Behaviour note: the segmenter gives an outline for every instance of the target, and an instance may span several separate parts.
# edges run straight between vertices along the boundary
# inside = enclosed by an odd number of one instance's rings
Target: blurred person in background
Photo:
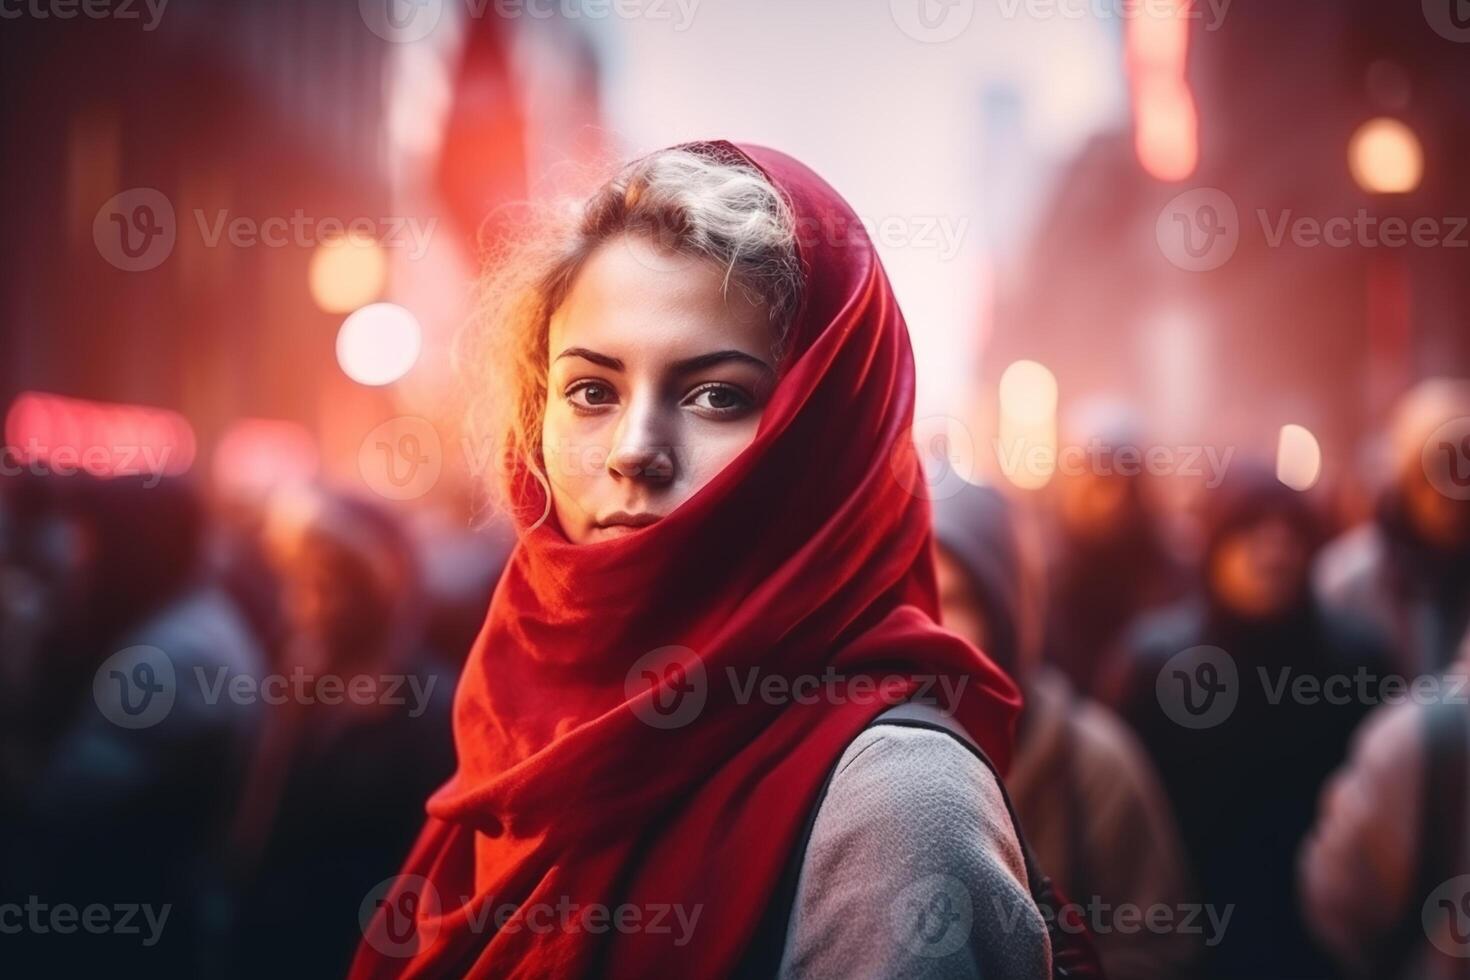
[[[468,504],[461,509],[447,510],[434,509],[421,512],[408,525],[422,576],[424,604],[423,632],[426,645],[453,668],[463,667],[463,660],[483,624],[486,607],[514,544],[514,532],[502,517],[494,517],[482,526],[468,526],[461,515],[475,510]]]
[[[1024,696],[1013,763],[1006,779],[1024,829],[1042,867],[1072,902],[1171,909],[1176,915],[1192,898],[1177,826],[1149,758],[1121,720],[1103,706],[1077,694],[1058,669],[1039,662],[1039,637],[1045,604],[1038,543],[1025,531],[1024,518],[994,487],[966,485],[934,502],[936,559],[943,624],[985,651],[1018,682]],[[1094,943],[1111,980],[1188,977],[1199,959],[1200,937],[1167,930],[1096,930]]]
[[[1311,823],[1318,789],[1345,755],[1351,733],[1370,707],[1351,684],[1360,669],[1380,678],[1387,662],[1381,639],[1370,627],[1320,607],[1309,586],[1309,567],[1322,530],[1308,497],[1283,485],[1264,467],[1238,463],[1208,499],[1203,595],[1144,618],[1130,633],[1129,654],[1113,682],[1119,709],[1133,725],[1154,760],[1177,815],[1193,871],[1205,902],[1221,910],[1234,906],[1223,940],[1211,952],[1210,975],[1230,980],[1243,977],[1297,979],[1334,976],[1332,964],[1309,940],[1294,897],[1295,852]]]
[[[1152,477],[1143,470],[1144,439],[1141,421],[1132,409],[1111,399],[1085,402],[1070,413],[1064,447],[1081,466],[1059,469],[1055,483],[1048,553],[1048,594],[1043,656],[1061,670],[1080,694],[1095,696],[1126,627],[1140,613],[1180,598],[1188,589],[1187,568],[1174,553],[1148,490]]]
[[[263,501],[245,501],[222,495],[211,501],[212,533],[208,551],[208,561],[212,576],[236,603],[258,640],[269,664],[279,661],[287,633],[279,575],[267,556],[264,529],[266,510]]]
[[[279,674],[306,678],[305,695],[291,694],[269,708],[266,735],[252,765],[247,799],[232,833],[232,856],[246,892],[234,971],[241,977],[261,976],[279,960],[278,942],[292,950],[292,966],[303,976],[341,976],[361,935],[359,912],[373,887],[393,874],[421,825],[425,800],[448,776],[454,763],[449,718],[454,679],[439,657],[423,646],[419,571],[410,540],[396,517],[374,502],[320,489],[294,488],[281,491],[270,503],[262,529],[265,552],[281,583],[286,634],[275,669]]]
[[[1410,676],[1441,671],[1453,659],[1457,643],[1470,624],[1470,381],[1435,378],[1421,383],[1404,396],[1394,412],[1388,432],[1389,485],[1380,498],[1376,520],[1347,532],[1323,550],[1315,575],[1316,588],[1328,605],[1370,617],[1391,641],[1398,671]],[[1451,435],[1433,447],[1427,444],[1449,422]]]
[[[1351,759],[1334,775],[1322,794],[1317,821],[1302,849],[1299,871],[1304,912],[1313,932],[1352,976],[1402,980],[1447,980],[1470,977],[1470,876],[1470,802],[1470,702],[1465,701],[1470,675],[1470,638],[1467,634],[1455,663],[1417,696],[1378,708],[1354,737]]]
[[[200,677],[260,670],[261,654],[236,606],[201,574],[205,511],[190,487],[180,479],[25,476],[9,485],[3,573],[7,672],[15,686],[5,690],[3,820],[0,843],[6,900],[77,905],[132,903],[168,910],[154,943],[143,945],[134,934],[34,933],[10,941],[6,967],[32,956],[53,976],[90,970],[127,974],[186,975],[200,971],[220,928],[215,904],[224,826],[240,792],[245,761],[260,728],[257,706],[211,696]]]

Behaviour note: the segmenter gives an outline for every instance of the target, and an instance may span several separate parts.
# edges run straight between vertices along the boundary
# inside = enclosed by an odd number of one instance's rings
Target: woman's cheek
[[[758,419],[750,419],[735,423],[728,422],[707,424],[703,433],[690,433],[690,443],[685,446],[685,457],[688,461],[691,478],[692,491],[701,488],[720,472],[754,441],[758,425]]]
[[[578,435],[577,418],[563,405],[555,405],[548,410],[543,431],[543,454],[548,474],[556,486],[564,490],[569,489],[585,476],[585,440]]]

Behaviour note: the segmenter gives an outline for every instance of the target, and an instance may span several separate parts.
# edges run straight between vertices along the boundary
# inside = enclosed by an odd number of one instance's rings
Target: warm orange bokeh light
[[[348,235],[327,240],[318,245],[312,257],[308,272],[310,292],[319,309],[332,313],[345,313],[378,299],[382,294],[387,279],[387,260],[382,248],[368,236]]]
[[[1136,102],[1135,149],[1141,165],[1154,178],[1166,181],[1179,181],[1191,176],[1198,162],[1197,117],[1193,100],[1186,86],[1179,83],[1153,85],[1141,91]]]
[[[1189,23],[1186,3],[1176,0],[1162,14],[1146,10],[1128,22],[1126,38],[1126,60],[1130,77],[1135,128],[1135,152],[1144,170],[1158,180],[1179,181],[1193,174],[1198,162],[1198,113],[1185,74],[1189,42]]]
[[[1057,416],[1058,386],[1054,374],[1041,363],[1030,360],[1019,360],[1006,367],[999,383],[999,462],[1005,475],[1016,487],[1035,490],[1049,482],[1055,470],[1057,446]]]
[[[1355,131],[1349,143],[1349,166],[1355,181],[1365,190],[1375,193],[1409,193],[1417,188],[1423,175],[1424,159],[1422,146],[1412,129],[1400,121],[1387,117],[1379,117],[1366,122]]]

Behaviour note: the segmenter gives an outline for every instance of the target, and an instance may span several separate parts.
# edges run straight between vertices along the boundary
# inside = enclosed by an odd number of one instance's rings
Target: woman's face
[[[750,300],[740,288],[723,289],[725,271],[708,260],[664,250],[637,236],[624,235],[603,244],[584,263],[549,325],[547,392],[542,444],[555,512],[568,539],[578,544],[624,535],[664,517],[706,483],[753,441],[761,415],[776,381],[772,329],[765,305]]]

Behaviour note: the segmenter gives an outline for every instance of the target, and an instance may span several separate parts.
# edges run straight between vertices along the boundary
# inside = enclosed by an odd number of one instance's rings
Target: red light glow
[[[179,475],[190,469],[196,454],[196,440],[191,425],[178,413],[154,407],[97,402],[37,392],[19,394],[7,413],[5,424],[6,447],[18,463],[34,472],[47,472],[64,476],[84,472],[100,477],[144,475]]]

